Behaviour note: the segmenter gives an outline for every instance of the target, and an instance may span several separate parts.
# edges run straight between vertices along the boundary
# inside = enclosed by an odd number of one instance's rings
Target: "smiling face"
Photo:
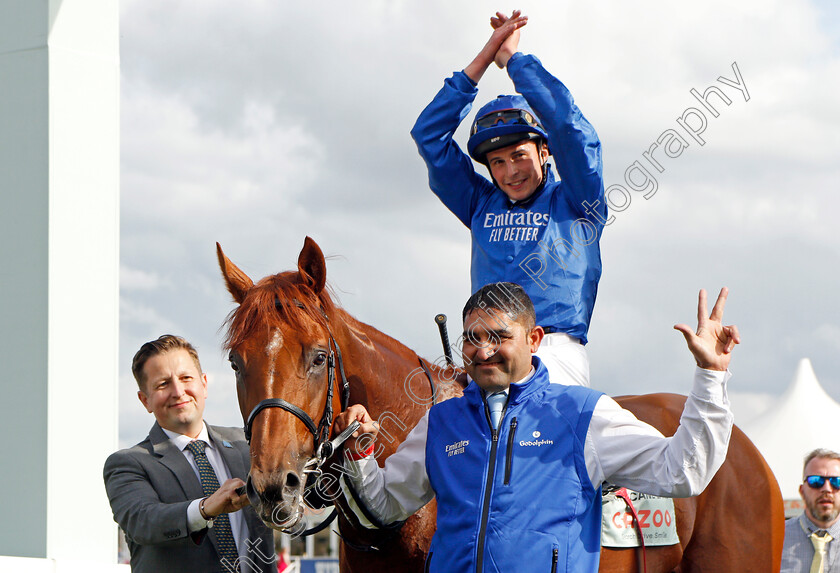
[[[820,489],[814,489],[804,482],[798,489],[806,507],[805,512],[810,520],[821,528],[828,528],[836,522],[840,516],[840,491],[834,490],[827,480]],[[840,460],[816,457],[809,461],[804,470],[804,476],[816,475],[821,476],[840,476]]]
[[[485,157],[492,175],[501,190],[513,201],[521,201],[526,199],[534,193],[542,181],[543,173],[542,167],[548,156],[548,147],[543,143],[538,144],[530,139],[512,145],[488,152]]]
[[[530,327],[512,319],[508,314],[492,309],[484,310],[478,309],[467,314],[464,324],[463,346],[462,350],[466,371],[479,387],[488,392],[503,390],[527,376],[531,368],[531,356],[537,350],[544,335],[542,328],[538,326]]]
[[[149,358],[143,367],[143,389],[138,392],[138,397],[148,412],[153,414],[160,426],[168,430],[196,438],[202,429],[204,408],[207,395],[207,378],[201,372],[195,361],[185,349],[176,349],[155,355]]]

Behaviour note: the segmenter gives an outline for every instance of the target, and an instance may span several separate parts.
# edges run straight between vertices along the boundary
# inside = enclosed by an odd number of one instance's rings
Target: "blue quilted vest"
[[[452,573],[473,572],[594,572],[598,570],[601,517],[600,488],[590,483],[584,460],[583,446],[594,406],[602,394],[587,388],[549,384],[547,370],[535,356],[536,373],[529,382],[511,386],[509,399],[498,431],[492,431],[480,388],[472,381],[462,397],[436,404],[430,411],[426,448],[426,468],[437,499],[437,528],[427,560],[427,571]]]

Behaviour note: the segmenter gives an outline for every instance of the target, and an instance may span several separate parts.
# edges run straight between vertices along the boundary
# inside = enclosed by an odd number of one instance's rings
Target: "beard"
[[[833,522],[840,514],[840,505],[835,499],[830,507],[825,507],[819,504],[819,500],[816,500],[810,508],[811,514],[818,520],[822,522]]]

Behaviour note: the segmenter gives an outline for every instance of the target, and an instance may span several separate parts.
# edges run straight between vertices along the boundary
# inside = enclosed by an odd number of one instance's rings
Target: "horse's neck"
[[[380,416],[393,416],[393,425],[391,429],[395,435],[402,436],[414,426],[431,403],[432,389],[429,381],[422,369],[418,355],[405,345],[376,329],[357,320],[342,310],[340,333],[334,333],[341,347],[345,371],[351,386],[350,404],[362,403],[374,418],[379,419],[385,429]]]
[[[339,311],[341,315],[341,323],[340,334],[336,334],[344,354],[345,367],[350,375],[350,371],[366,371],[377,365],[384,365],[392,375],[397,374],[407,375],[413,370],[420,366],[418,354],[400,342],[375,328],[359,321],[344,311]]]

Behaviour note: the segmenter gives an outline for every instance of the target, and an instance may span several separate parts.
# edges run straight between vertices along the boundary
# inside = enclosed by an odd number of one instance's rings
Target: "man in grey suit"
[[[156,420],[147,438],[135,446],[112,454],[105,463],[104,480],[115,520],[125,533],[131,556],[132,571],[139,573],[218,572],[229,573],[276,572],[273,536],[250,507],[247,496],[236,493],[249,469],[249,449],[241,429],[206,425],[203,419],[208,380],[202,372],[196,350],[183,338],[165,335],[143,345],[134,357],[132,371],[139,387],[138,398]]]

